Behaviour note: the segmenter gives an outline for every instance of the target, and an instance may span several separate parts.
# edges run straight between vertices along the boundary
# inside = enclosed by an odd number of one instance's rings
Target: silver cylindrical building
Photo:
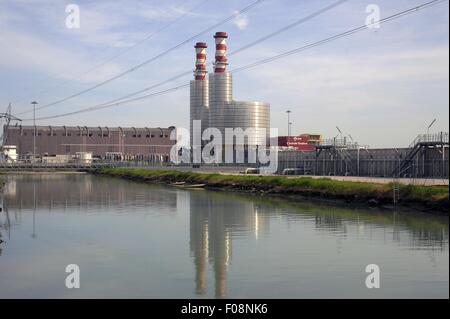
[[[214,68],[214,73],[209,75],[209,104],[210,126],[219,129],[225,139],[225,129],[241,129],[250,133],[246,136],[245,145],[265,145],[269,136],[270,120],[270,104],[262,102],[242,102],[233,100],[233,87],[232,74],[226,71],[228,60],[226,55],[227,51],[227,47],[226,40],[229,36],[224,32],[217,32],[214,37],[216,44],[216,48]],[[250,128],[254,131],[248,130]]]
[[[268,103],[260,102],[248,102],[234,101],[228,105],[223,120],[225,129],[230,127],[237,128],[241,128],[249,133],[245,142],[246,145],[266,145],[267,139],[269,138],[270,118],[270,106]]]
[[[229,36],[224,32],[218,32],[214,35],[216,47],[214,67],[214,72],[208,76],[209,82],[205,80],[206,74],[205,65],[203,60],[206,56],[205,50],[206,44],[201,43],[197,51],[197,57],[201,61],[197,61],[196,72],[196,80],[191,82],[191,142],[193,133],[199,136],[207,128],[216,128],[221,132],[224,144],[226,144],[226,132],[230,129],[236,131],[242,130],[245,135],[245,139],[243,143],[237,140],[233,140],[233,148],[242,143],[245,148],[251,146],[265,146],[270,135],[270,104],[262,102],[242,102],[233,100],[233,87],[232,74],[227,71],[228,62],[227,55],[227,47],[226,40]],[[194,132],[192,125],[192,120],[202,119],[202,126],[197,128]]]

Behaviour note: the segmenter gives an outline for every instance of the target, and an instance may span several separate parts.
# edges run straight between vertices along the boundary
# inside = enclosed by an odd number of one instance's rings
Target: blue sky
[[[337,135],[336,124],[346,134],[350,134],[361,143],[374,147],[407,146],[417,134],[424,132],[429,122],[437,118],[433,131],[449,131],[449,3],[445,2],[383,25],[378,29],[369,30],[234,75],[234,97],[238,100],[259,100],[271,103],[271,126],[279,128],[280,135],[287,132],[286,109],[292,110],[293,133],[321,133],[328,138]],[[30,110],[30,101],[35,100],[44,105],[92,86],[166,50],[246,6],[253,0],[174,0],[158,1],[118,0],[114,1],[0,0],[0,110],[13,102],[13,114]],[[383,17],[419,4],[426,0],[349,0],[343,4],[307,22],[276,36],[230,58],[230,69],[304,45],[363,24],[367,18],[366,6],[377,3]],[[189,90],[185,89],[138,102],[68,117],[38,121],[39,125],[135,126],[189,127]],[[111,100],[194,68],[194,41],[182,46],[164,57],[104,86],[63,103],[38,111],[37,117],[73,111]],[[336,0],[266,0],[251,10],[216,29],[229,32],[228,49],[232,51],[330,4]],[[80,7],[81,24],[79,29],[65,28],[65,6],[74,2]],[[208,61],[212,61],[214,53],[212,32],[197,39],[209,43]],[[161,90],[189,82],[192,76],[187,76],[154,90]],[[172,24],[148,40],[130,49],[132,45],[165,26]],[[91,72],[85,72],[125,50],[126,53]],[[194,12],[188,11],[202,2]],[[19,116],[30,118],[30,113]]]

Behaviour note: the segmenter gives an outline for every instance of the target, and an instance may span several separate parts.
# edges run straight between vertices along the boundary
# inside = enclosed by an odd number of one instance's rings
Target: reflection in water
[[[21,212],[32,213],[32,223],[28,232],[35,241],[39,241],[39,212],[96,215],[106,219],[96,219],[107,224],[115,217],[108,212],[122,216],[145,215],[161,218],[174,217],[174,221],[182,218],[186,211],[189,215],[189,225],[181,225],[189,228],[189,250],[196,273],[191,275],[195,284],[195,294],[199,296],[214,295],[218,298],[228,297],[227,276],[232,266],[232,259],[246,259],[244,255],[233,256],[233,246],[241,247],[239,239],[257,241],[268,238],[280,245],[280,250],[287,250],[288,245],[278,238],[284,232],[303,232],[309,236],[303,244],[312,246],[325,238],[334,238],[335,251],[340,255],[348,241],[353,240],[364,247],[364,240],[409,250],[425,250],[430,263],[436,268],[436,253],[448,252],[448,218],[419,215],[408,212],[385,212],[375,209],[368,210],[343,208],[309,203],[298,203],[280,199],[197,190],[189,191],[172,188],[152,187],[140,184],[86,175],[20,175],[7,177],[7,182],[0,197],[2,208],[0,215],[0,239],[6,241],[0,245],[0,257],[11,239],[11,230],[21,223]],[[163,229],[156,237],[170,241]],[[208,290],[208,282],[214,285],[214,293]],[[286,264],[291,262],[287,259],[278,261]],[[289,252],[281,257],[290,258]],[[155,219],[155,224],[165,220]],[[182,239],[179,245],[186,245]]]
[[[213,265],[215,284],[215,297],[222,298],[226,296],[226,283],[227,271],[232,253],[232,238],[239,236],[239,233],[254,233],[256,238],[265,227],[261,224],[258,217],[258,209],[252,201],[232,200],[227,196],[202,192],[190,192],[190,247],[196,268],[196,294],[206,294],[206,282],[207,260]]]
[[[121,209],[129,207],[143,207],[150,203],[155,207],[160,207],[166,211],[172,208],[176,208],[177,201],[175,192],[164,192],[158,191],[152,192],[138,184],[130,183],[116,185],[108,178],[94,177],[96,176],[75,174],[73,175],[59,174],[53,175],[39,174],[37,175],[24,175],[10,176],[3,192],[9,207],[17,209],[33,209],[35,206],[41,209],[46,208],[51,211],[53,209],[76,208],[80,211],[90,211],[100,208],[117,208]]]
[[[448,249],[448,226],[442,218],[430,216],[420,217],[409,214],[404,216],[397,212],[389,213],[373,210],[371,212],[324,206],[297,204],[275,199],[270,200],[252,197],[250,201],[248,196],[242,195],[228,195],[204,192],[190,192],[190,248],[196,269],[195,281],[196,285],[195,292],[201,295],[206,293],[207,260],[213,265],[215,285],[215,296],[219,298],[226,297],[226,280],[227,272],[231,258],[233,239],[253,232],[256,239],[263,233],[269,233],[269,220],[275,216],[282,217],[289,223],[293,221],[314,221],[316,231],[331,234],[336,237],[337,251],[341,252],[342,240],[346,238],[348,233],[367,234],[372,240],[372,233],[382,228],[385,234],[392,233],[392,242],[402,243],[413,248],[425,247],[430,248],[429,255],[433,263],[433,250],[443,251]]]

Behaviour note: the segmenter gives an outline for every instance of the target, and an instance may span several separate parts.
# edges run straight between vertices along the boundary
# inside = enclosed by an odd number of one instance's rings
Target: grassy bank
[[[184,182],[188,184],[205,184],[205,188],[226,189],[269,194],[323,198],[356,203],[362,203],[374,206],[392,205],[393,186],[389,184],[382,184],[331,180],[327,178],[315,179],[309,177],[291,178],[283,176],[266,176],[230,175],[173,171],[175,170],[158,170],[115,168],[102,168],[92,172],[98,174],[123,178],[131,180],[144,182],[169,184],[177,182]],[[448,186],[434,186],[400,185],[400,205],[448,213],[449,191]]]

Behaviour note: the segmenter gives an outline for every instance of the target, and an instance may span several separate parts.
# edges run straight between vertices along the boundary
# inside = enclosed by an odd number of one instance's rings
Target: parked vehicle
[[[245,168],[244,174],[260,174],[260,169],[258,168],[247,168],[246,170]]]
[[[302,167],[300,168],[287,168],[282,171],[282,175],[311,175],[311,169],[306,169]]]

